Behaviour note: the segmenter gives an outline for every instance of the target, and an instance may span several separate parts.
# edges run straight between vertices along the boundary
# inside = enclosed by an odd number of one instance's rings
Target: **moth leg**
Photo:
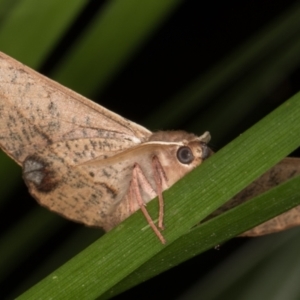
[[[131,187],[132,183],[131,184],[128,192],[128,196],[127,194],[126,197],[127,204],[129,207],[130,215],[135,212],[133,200],[132,202],[131,199],[134,199],[133,192]]]
[[[136,176],[137,180],[137,181],[142,189],[150,198],[151,199],[155,198],[157,195],[152,186],[147,179],[144,174],[143,171],[138,164],[135,164],[133,170],[133,176]],[[139,208],[135,208],[133,204],[131,203],[130,207],[131,213],[133,213]],[[130,195],[129,193],[130,198],[132,198],[132,191],[129,190]],[[143,200],[144,206],[145,204]]]
[[[142,188],[148,191],[148,190],[154,192],[150,184],[144,175],[143,172],[137,164],[134,166],[132,180],[130,187],[130,195],[134,195],[138,204],[146,219],[148,223],[152,229],[158,237],[162,243],[163,244],[167,243],[165,239],[154,223],[145,206],[140,190],[140,183],[142,187]]]
[[[166,184],[167,178],[162,166],[157,156],[154,156],[152,162],[155,184],[156,184],[157,194],[159,201],[159,212],[158,227],[163,230],[164,228],[163,222],[164,214],[164,202],[162,194],[163,188],[162,189],[164,182],[166,186]]]

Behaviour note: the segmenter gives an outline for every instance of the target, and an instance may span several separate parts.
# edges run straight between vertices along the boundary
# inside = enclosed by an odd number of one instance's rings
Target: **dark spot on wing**
[[[23,167],[23,177],[25,181],[28,185],[33,184],[39,192],[47,193],[51,192],[58,186],[59,182],[56,175],[56,172],[52,169],[50,164],[44,159],[36,155],[30,155],[24,160]]]
[[[109,186],[105,183],[101,183],[99,184],[107,190],[105,191],[113,197],[111,198],[116,198],[117,194],[118,194],[117,191],[116,191],[111,187]]]

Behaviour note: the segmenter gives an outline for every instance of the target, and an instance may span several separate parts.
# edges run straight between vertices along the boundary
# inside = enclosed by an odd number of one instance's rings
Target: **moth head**
[[[162,132],[155,133],[151,136],[149,141],[161,141],[162,143],[161,151],[157,151],[156,154],[168,179],[169,184],[171,185],[181,178],[193,169],[198,166],[213,153],[207,145],[210,140],[210,135],[207,131],[203,135],[199,136],[181,131],[164,131]]]
[[[188,135],[187,138],[182,140],[182,146],[179,142],[176,152],[177,163],[183,167],[183,168],[192,169],[199,165],[213,153],[207,145],[210,139],[210,134],[206,131],[202,136],[198,137],[196,136]]]

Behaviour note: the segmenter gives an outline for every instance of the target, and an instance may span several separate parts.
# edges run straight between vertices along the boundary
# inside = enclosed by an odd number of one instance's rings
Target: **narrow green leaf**
[[[191,123],[190,126],[192,129],[199,128],[204,124],[208,124],[213,137],[219,141],[235,129],[236,125],[243,121],[253,110],[257,108],[259,104],[267,95],[269,90],[265,87],[274,88],[286,77],[298,68],[300,60],[299,51],[300,53],[300,37],[294,37],[291,41],[287,42],[278,49],[274,49],[274,51],[252,70],[248,70],[247,75],[238,81],[236,85],[232,87],[229,91],[222,93],[222,99],[218,106],[217,112],[215,107],[206,110],[205,115]]]
[[[234,83],[237,88],[241,90],[237,82],[241,78],[251,70],[255,77],[259,75],[261,65],[265,60],[269,60],[273,53],[278,53],[278,57],[281,61],[286,60],[290,62],[285,66],[290,66],[294,59],[287,54],[279,53],[283,49],[285,53],[294,50],[299,51],[293,47],[293,43],[296,44],[299,39],[298,29],[300,25],[300,7],[299,3],[295,3],[288,10],[283,12],[282,15],[251,37],[243,44],[214,66],[210,67],[206,73],[197,78],[181,91],[177,92],[174,97],[166,101],[152,114],[145,120],[144,124],[150,128],[168,128],[177,121],[189,116],[195,109],[199,109],[209,102],[209,101],[219,93],[222,100],[225,92],[228,85]],[[248,86],[244,87],[246,93],[250,91],[254,92],[263,93],[266,89],[267,84],[269,87],[270,78],[276,79],[276,75],[283,75],[280,69],[276,70],[275,65],[271,77],[265,76],[263,81],[259,83],[263,84],[263,88],[254,89]],[[240,103],[246,103],[250,100],[241,101],[242,95],[239,99]],[[216,121],[216,116],[208,115]],[[294,69],[298,66],[294,61]],[[157,126],[156,120],[161,120]],[[295,57],[299,60],[299,55]],[[230,88],[229,94],[232,93]],[[218,110],[223,112],[223,109]]]
[[[74,19],[85,4],[85,1],[79,0],[68,1],[52,0],[43,0],[42,5],[40,0],[23,0],[19,1],[15,1],[15,5],[5,6],[6,10],[5,15],[2,20],[0,28],[0,50],[13,57],[34,68],[38,68],[45,58]]]
[[[94,22],[84,35],[76,44],[73,50],[59,67],[53,72],[53,78],[63,84],[73,89],[86,96],[90,95],[96,91],[101,91],[109,81],[120,69],[136,52],[139,48],[178,5],[182,1],[178,0],[146,0],[142,1],[136,0],[115,0],[107,2],[106,7],[100,11]],[[87,81],[82,81],[83,74],[90,74]],[[97,56],[97,60],[93,59]],[[76,67],[76,72],[73,71]]]
[[[188,259],[201,253],[265,221],[300,204],[300,176],[297,177],[263,194],[209,221],[195,227],[188,233],[184,235],[163,250],[108,292],[100,299],[107,299],[155,276],[183,262]]]

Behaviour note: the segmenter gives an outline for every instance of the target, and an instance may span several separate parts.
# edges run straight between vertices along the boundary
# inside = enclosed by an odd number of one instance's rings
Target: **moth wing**
[[[20,165],[28,155],[35,153],[40,149],[56,143],[78,140],[84,141],[93,147],[95,156],[102,155],[103,151],[103,142],[99,147],[94,145],[100,141],[110,141],[118,146],[118,150],[127,148],[143,142],[152,134],[149,130],[114,113],[61,85],[47,78],[4,54],[0,52],[0,147]]]
[[[300,158],[288,158],[290,157],[284,159],[277,164],[252,183],[224,205],[208,217],[210,218],[216,216],[262,193],[282,183],[291,178],[300,174]],[[284,230],[291,227],[300,225],[300,206],[298,206],[249,230],[243,233],[241,236],[255,236],[262,235]]]
[[[31,193],[40,204],[55,212],[60,214],[69,219],[91,226],[106,227],[107,218],[113,214],[116,207],[123,199],[127,192],[132,176],[133,167],[135,163],[141,164],[145,170],[151,169],[151,155],[148,155],[148,148],[153,149],[153,145],[142,144],[123,151],[116,151],[109,157],[98,157],[94,159],[89,159],[84,162],[79,164],[74,161],[74,157],[62,150],[66,143],[60,142],[38,150],[35,154],[27,157],[24,162],[23,175]],[[69,141],[70,147],[74,147],[75,141]]]
[[[261,187],[259,194],[268,190],[300,174],[300,158],[288,158],[290,157],[284,159],[263,175],[257,180]],[[258,236],[272,233],[288,229],[289,228],[300,225],[300,206],[297,206],[284,213],[261,224],[243,233],[241,236]]]

